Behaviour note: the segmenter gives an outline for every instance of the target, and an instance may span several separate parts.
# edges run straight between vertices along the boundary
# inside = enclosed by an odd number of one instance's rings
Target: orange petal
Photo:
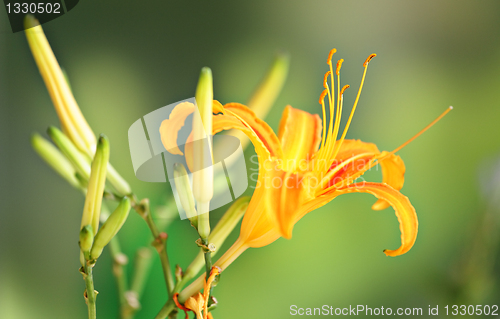
[[[283,150],[283,158],[286,165],[286,170],[293,171],[300,168],[300,163],[304,160],[308,161],[317,150],[321,142],[322,124],[320,117],[316,114],[313,115],[307,112],[287,106],[283,113],[279,128],[278,137],[281,143]]]
[[[258,118],[253,111],[246,106],[238,103],[229,103],[224,105],[225,114],[233,116],[236,118],[254,134],[247,134],[254,145],[262,143],[268,151],[272,157],[281,158],[283,157],[282,149],[279,141],[273,130],[271,128],[266,122]],[[259,143],[255,143],[257,138]],[[214,135],[215,133],[215,127],[214,129]]]
[[[342,161],[357,155],[364,153],[380,153],[380,152],[375,144],[371,143],[364,142],[360,140],[353,140],[345,139],[342,144],[336,157],[336,160]]]
[[[192,311],[196,314],[196,318],[199,319],[203,319],[203,316],[202,311],[204,307],[204,298],[202,294],[198,293],[194,296],[192,296],[188,298],[184,304],[184,306],[188,309]]]
[[[341,194],[345,193],[360,192],[370,193],[378,198],[388,202],[394,209],[400,225],[401,235],[401,246],[395,250],[384,250],[384,253],[388,256],[397,256],[408,252],[414,244],[417,236],[418,226],[417,216],[414,208],[411,204],[408,198],[387,184],[379,183],[361,183],[353,184],[343,189],[338,190],[333,193]]]
[[[403,186],[404,182],[405,166],[403,160],[397,155],[383,151],[380,155],[380,157],[386,157],[379,162],[381,167],[383,179],[382,182],[389,185],[396,190],[401,190]],[[377,210],[381,210],[386,208],[390,206],[389,202],[379,199],[372,207],[372,209]]]
[[[179,155],[183,155],[182,151],[178,147],[177,141],[178,133],[184,125],[186,119],[190,114],[194,112],[194,104],[188,102],[184,102],[175,106],[169,116],[169,119],[164,120],[161,125],[160,128],[161,141],[166,150],[172,154]]]
[[[280,231],[276,224],[275,220],[271,219],[272,215],[267,210],[269,208],[266,202],[267,201],[266,190],[264,187],[260,187],[263,183],[264,178],[261,177],[262,173],[260,173],[256,188],[242,221],[239,239],[242,243],[242,245],[255,248],[266,246],[281,237]]]
[[[295,221],[295,216],[305,199],[307,194],[306,190],[308,186],[307,181],[303,174],[289,172],[276,169],[272,169],[267,172],[262,184],[258,187],[264,187],[264,195],[266,206],[265,210],[270,217],[270,219],[279,230],[282,236],[288,239],[292,238],[292,232]]]
[[[334,186],[337,188],[340,188],[348,185],[352,183],[356,179],[365,173],[371,167],[370,165],[374,160],[376,154],[372,153],[362,153],[354,156],[350,158],[343,160],[339,160],[335,159],[328,173],[325,177],[326,183],[327,181],[326,188]],[[322,183],[321,187],[325,187]]]
[[[271,172],[279,165],[277,161],[266,161],[260,164],[259,175],[254,193],[242,221],[239,239],[240,246],[244,246],[257,248],[265,246],[273,242],[281,236],[280,231],[275,219],[272,214],[268,212],[269,207],[267,202],[269,197],[265,193],[269,190],[265,187],[265,181],[268,180],[267,174]]]

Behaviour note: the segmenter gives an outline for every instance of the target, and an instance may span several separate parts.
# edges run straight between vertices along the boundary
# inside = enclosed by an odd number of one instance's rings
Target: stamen
[[[322,131],[322,140],[320,149],[324,147],[326,136],[326,115],[324,99],[327,93],[327,92],[326,88],[321,94],[319,99],[319,103],[322,105],[322,112],[323,116],[322,118],[323,122]]]
[[[324,104],[324,99],[327,93],[327,92],[326,88],[325,91],[324,89],[320,96],[319,101],[320,104]]]
[[[346,89],[350,87],[350,85],[345,85],[341,90],[340,95],[342,96],[344,93]]]
[[[403,148],[411,142],[418,137],[427,130],[435,124],[449,112],[454,108],[451,106],[449,106],[446,110],[433,121],[407,141],[400,146],[398,147],[394,150],[389,153],[392,154],[393,154],[397,152]]]
[[[344,61],[345,60],[341,59],[337,62],[336,75],[340,75],[339,74],[342,64]]]
[[[331,73],[331,71],[327,71],[324,76],[324,78],[323,85],[325,89],[328,89],[328,85],[327,83],[328,77]]]
[[[390,152],[383,152],[377,156],[371,159],[358,173],[354,174],[347,179],[339,182],[325,189],[318,187],[318,193],[315,195],[319,196],[336,188],[341,188],[347,186],[360,176],[366,171],[377,165],[386,158],[400,150],[411,142],[435,124],[441,119],[449,112],[454,108],[451,106],[440,115],[433,121],[423,129],[414,136],[400,146],[394,150]],[[322,186],[325,184],[322,182]],[[331,175],[329,171],[329,175]]]
[[[334,47],[330,52],[328,56],[327,64],[331,64],[332,57],[335,52],[336,54],[336,50]]]
[[[376,54],[371,54],[365,61],[363,64],[364,67],[367,67],[368,63],[375,57],[376,57]]]
[[[351,122],[358,103],[363,86],[367,71],[367,67],[369,62],[377,55],[375,54],[371,54],[365,61],[363,64],[364,70],[360,86],[353,106],[350,115],[346,124],[342,135],[339,141],[338,145],[336,145],[336,147],[332,157],[330,158],[335,158],[341,146],[349,128]]]
[[[325,158],[329,160],[327,166],[323,169],[328,169],[334,159],[331,155],[336,148],[336,143],[341,121],[342,109],[343,108],[342,97],[340,91],[340,71],[342,64],[344,60],[340,59],[337,63],[336,73],[337,77],[337,103],[335,117],[335,122],[334,126],[333,131],[329,131],[329,139],[332,141],[328,145]],[[332,83],[333,81],[333,74],[332,76]],[[332,106],[333,108],[333,103]]]

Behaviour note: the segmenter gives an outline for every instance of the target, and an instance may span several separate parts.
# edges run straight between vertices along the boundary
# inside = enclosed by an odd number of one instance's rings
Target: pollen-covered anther
[[[326,95],[327,95],[328,92],[326,88],[321,94],[319,98],[319,104],[324,104],[324,100]]]
[[[339,75],[340,70],[343,62],[344,62],[344,59],[340,59],[337,63],[336,71],[336,75]]]
[[[324,76],[324,78],[323,85],[325,89],[328,89],[328,83],[327,85],[328,77],[331,73],[331,71],[327,71]]]
[[[341,90],[340,94],[341,96],[345,93],[343,92],[351,86],[349,85],[345,85]]]
[[[337,50],[334,47],[330,52],[328,56],[327,64],[331,64],[332,57],[334,53],[336,53]]]
[[[372,54],[368,56],[368,57],[363,64],[364,67],[366,67],[371,60],[375,57],[376,57],[376,54]]]

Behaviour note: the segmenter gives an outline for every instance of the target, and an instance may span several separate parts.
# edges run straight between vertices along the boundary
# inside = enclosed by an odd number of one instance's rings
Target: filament
[[[414,140],[444,117],[447,113],[451,111],[454,108],[451,106],[449,106],[445,111],[429,124],[419,132],[416,134],[411,138],[401,145],[394,150],[389,153],[392,154],[393,154],[397,152],[403,148]]]

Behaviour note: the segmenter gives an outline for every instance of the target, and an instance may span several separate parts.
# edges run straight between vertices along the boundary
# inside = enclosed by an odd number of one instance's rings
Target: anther
[[[345,85],[341,90],[340,95],[342,96],[343,95],[345,90],[351,86],[349,85]]]
[[[319,104],[323,104],[324,103],[324,99],[327,94],[327,93],[328,92],[326,88],[321,94],[319,100]]]
[[[336,71],[336,75],[339,75],[340,70],[343,62],[344,62],[344,59],[340,59],[337,63]]]
[[[336,54],[336,50],[335,48],[331,50],[328,57],[327,64],[331,64],[332,57],[335,52]]]
[[[328,87],[327,83],[328,77],[331,73],[331,71],[329,71],[325,73],[324,78],[323,85],[326,90]]]
[[[376,54],[371,54],[365,61],[363,64],[364,67],[366,67],[371,60],[375,57],[376,57]]]

